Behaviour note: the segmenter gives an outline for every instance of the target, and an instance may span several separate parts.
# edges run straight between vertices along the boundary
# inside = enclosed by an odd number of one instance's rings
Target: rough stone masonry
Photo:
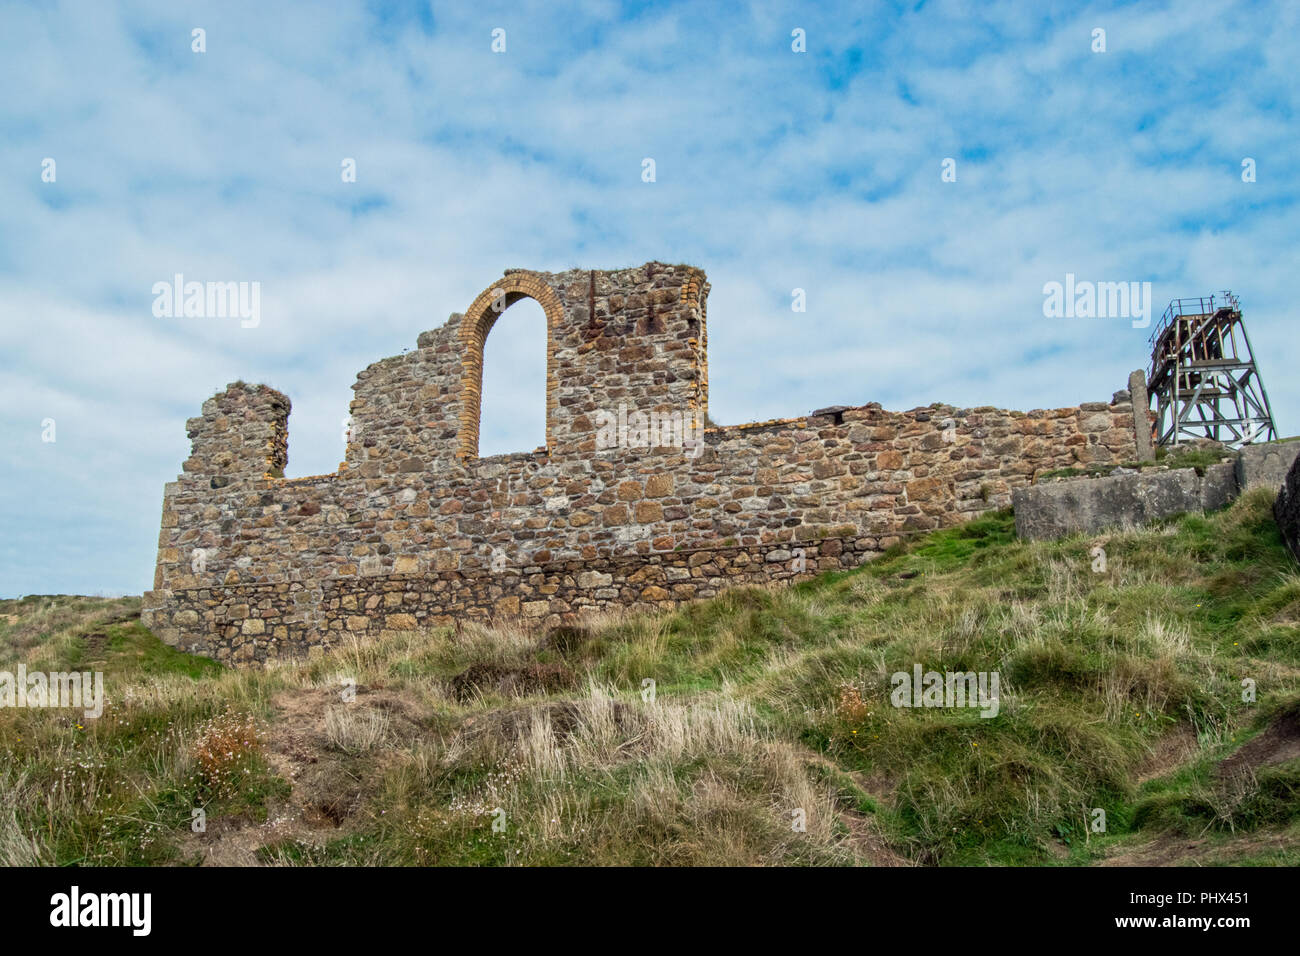
[[[289,398],[268,386],[234,383],[204,403],[201,415],[186,423],[193,450],[178,480],[165,486],[154,589],[145,595],[145,622],[169,644],[238,664],[316,653],[349,635],[452,625],[457,620],[520,621],[539,627],[575,622],[592,610],[661,608],[709,596],[730,585],[785,581],[859,564],[911,534],[958,523],[1010,503],[1011,492],[1041,472],[1081,464],[1130,460],[1135,456],[1135,411],[1127,395],[1074,407],[1024,412],[939,405],[892,413],[874,403],[767,422],[706,429],[702,447],[668,428],[648,440],[650,412],[703,424],[708,412],[706,276],[697,268],[653,262],[633,269],[552,273],[511,270],[440,328],[419,334],[416,350],[375,362],[357,376],[345,460],[335,474],[286,479]],[[524,296],[540,302],[547,320],[546,445],[534,452],[482,458],[477,453],[484,342],[501,310]],[[618,415],[617,441],[599,431]]]

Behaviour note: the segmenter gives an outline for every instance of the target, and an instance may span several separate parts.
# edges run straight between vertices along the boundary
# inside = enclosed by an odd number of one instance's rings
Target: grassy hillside
[[[1220,514],[1188,517],[1139,531],[1027,545],[1016,541],[1007,513],[933,535],[860,569],[781,590],[743,589],[663,615],[608,619],[545,636],[475,627],[350,644],[311,662],[239,672],[165,648],[137,622],[138,601],[48,597],[0,602],[0,669],[102,669],[111,703],[98,721],[67,710],[0,710],[0,863],[702,864],[1300,864],[1300,575],[1280,544],[1266,493],[1254,492]],[[925,670],[998,671],[1003,686],[996,718],[967,709],[900,709],[890,704],[890,674]],[[1254,680],[1258,699],[1242,702],[1242,679]],[[1093,571],[1096,544],[1106,549],[1106,571]],[[1091,831],[1096,809],[1105,810],[1105,833]],[[206,815],[204,833],[191,828],[196,808]]]

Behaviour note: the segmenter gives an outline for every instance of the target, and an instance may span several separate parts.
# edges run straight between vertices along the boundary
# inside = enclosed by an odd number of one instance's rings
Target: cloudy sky
[[[1065,278],[1152,283],[1155,319],[1170,298],[1229,288],[1239,293],[1282,433],[1300,432],[1298,360],[1300,141],[1300,3],[988,4],[983,3],[706,4],[522,3],[3,3],[0,11],[0,362],[0,594],[138,592],[151,586],[162,491],[189,452],[184,423],[209,395],[236,379],[268,383],[291,395],[289,476],[333,472],[343,455],[342,425],[356,373],[462,309],[507,268],[619,268],[654,260],[698,264],[710,274],[711,417],[722,424],[794,415],[828,404],[1057,406],[1107,398],[1148,358],[1147,334],[1126,319],[1045,319],[1043,284]],[[502,317],[488,343],[483,453],[530,449],[543,441],[543,330],[540,306],[525,300]],[[155,316],[153,286],[180,272],[186,279],[261,283],[261,322]],[[792,290],[805,289],[806,313],[792,312]],[[1256,182],[1242,182],[1244,159],[1254,159]],[[355,160],[356,182],[343,182],[343,160]],[[642,181],[644,159],[655,160],[655,182]],[[202,28],[207,52],[194,52],[193,29]]]

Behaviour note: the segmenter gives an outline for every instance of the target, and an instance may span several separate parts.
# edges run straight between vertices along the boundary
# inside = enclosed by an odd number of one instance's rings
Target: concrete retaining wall
[[[1042,483],[1014,490],[1012,497],[1018,537],[1032,540],[1058,538],[1075,533],[1136,526],[1154,519],[1195,511],[1212,511],[1226,506],[1248,488],[1259,486],[1281,487],[1285,479],[1293,489],[1297,480],[1294,464],[1300,454],[1300,439],[1246,446],[1238,452],[1234,461],[1207,467],[1202,478],[1192,469],[1124,471],[1102,478],[1086,478]],[[1291,497],[1283,507],[1294,524],[1299,506]]]

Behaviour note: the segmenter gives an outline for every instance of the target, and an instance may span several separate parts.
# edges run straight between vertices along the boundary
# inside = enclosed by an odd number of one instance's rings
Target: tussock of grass
[[[663,615],[610,617],[548,636],[480,626],[375,640],[357,637],[320,659],[239,673],[166,649],[129,617],[132,603],[46,598],[1,607],[0,647],[6,659],[105,669],[110,703],[102,719],[87,723],[60,711],[0,711],[0,738],[12,759],[0,772],[0,863],[188,862],[221,843],[189,834],[192,809],[202,806],[216,832],[242,834],[261,862],[291,864],[667,864],[1080,863],[1192,833],[1214,842],[1209,862],[1232,862],[1232,840],[1243,840],[1242,861],[1300,863],[1300,762],[1262,760],[1226,777],[1216,768],[1300,701],[1300,574],[1283,548],[1264,491],[1253,491],[1220,514],[1194,515],[1102,538],[1108,569],[1092,571],[1092,536],[1021,544],[1006,512],[928,536],[852,572],[831,574],[787,589],[740,589]],[[999,673],[999,711],[892,707],[891,674],[927,670]],[[194,756],[205,727],[264,727],[267,742],[248,748],[234,788],[213,788]],[[272,828],[306,786],[293,769],[318,758],[337,770],[336,792],[311,795],[330,820]],[[1256,700],[1242,701],[1244,679],[1255,681]],[[1104,809],[1105,833],[1090,827]]]

